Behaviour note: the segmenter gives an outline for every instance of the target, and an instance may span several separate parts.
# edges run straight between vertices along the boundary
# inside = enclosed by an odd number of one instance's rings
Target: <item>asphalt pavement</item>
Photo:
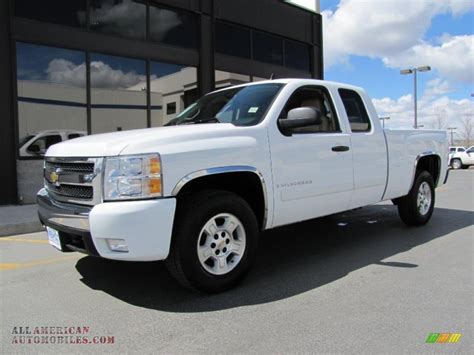
[[[418,353],[473,353],[474,296],[473,275],[474,170],[451,171],[448,184],[438,189],[436,207],[432,220],[426,227],[408,228],[400,221],[395,206],[386,203],[265,232],[260,241],[258,259],[250,274],[238,288],[222,294],[209,296],[194,293],[181,288],[167,273],[162,263],[133,263],[109,261],[75,253],[63,254],[49,246],[44,232],[0,238],[0,353],[159,353],[342,353],[399,354],[403,352]],[[462,336],[457,343],[425,343],[430,333],[458,333]]]

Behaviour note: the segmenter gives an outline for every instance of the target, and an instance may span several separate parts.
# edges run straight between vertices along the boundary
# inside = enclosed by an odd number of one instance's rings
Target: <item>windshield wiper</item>
[[[221,123],[218,118],[214,117],[210,117],[208,118],[204,118],[196,120],[190,121],[189,123],[199,124],[204,123]]]

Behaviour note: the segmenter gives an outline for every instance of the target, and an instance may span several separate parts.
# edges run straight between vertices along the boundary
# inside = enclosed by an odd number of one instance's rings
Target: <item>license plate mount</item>
[[[46,227],[48,238],[49,244],[50,244],[57,249],[61,251],[62,251],[61,243],[59,233],[58,231],[52,228],[48,227]]]

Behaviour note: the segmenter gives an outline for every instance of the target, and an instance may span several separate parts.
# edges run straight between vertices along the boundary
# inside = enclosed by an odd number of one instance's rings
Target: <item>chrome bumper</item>
[[[58,227],[61,229],[71,230],[79,232],[90,232],[89,218],[89,214],[92,208],[90,207],[67,204],[62,203],[52,200],[48,195],[47,191],[43,188],[38,192],[37,196],[38,212],[41,222],[46,225],[51,225],[54,227]]]

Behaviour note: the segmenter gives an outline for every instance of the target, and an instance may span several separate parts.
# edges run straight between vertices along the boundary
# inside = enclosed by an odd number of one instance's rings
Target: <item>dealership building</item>
[[[2,101],[0,108],[0,143],[2,167],[0,171],[0,204],[34,203],[36,191],[42,186],[42,156],[49,145],[81,135],[160,126],[165,124],[196,99],[214,89],[242,83],[284,77],[323,78],[322,43],[322,21],[319,12],[319,0],[301,1],[260,0],[75,0],[2,0],[0,4],[0,90]]]

